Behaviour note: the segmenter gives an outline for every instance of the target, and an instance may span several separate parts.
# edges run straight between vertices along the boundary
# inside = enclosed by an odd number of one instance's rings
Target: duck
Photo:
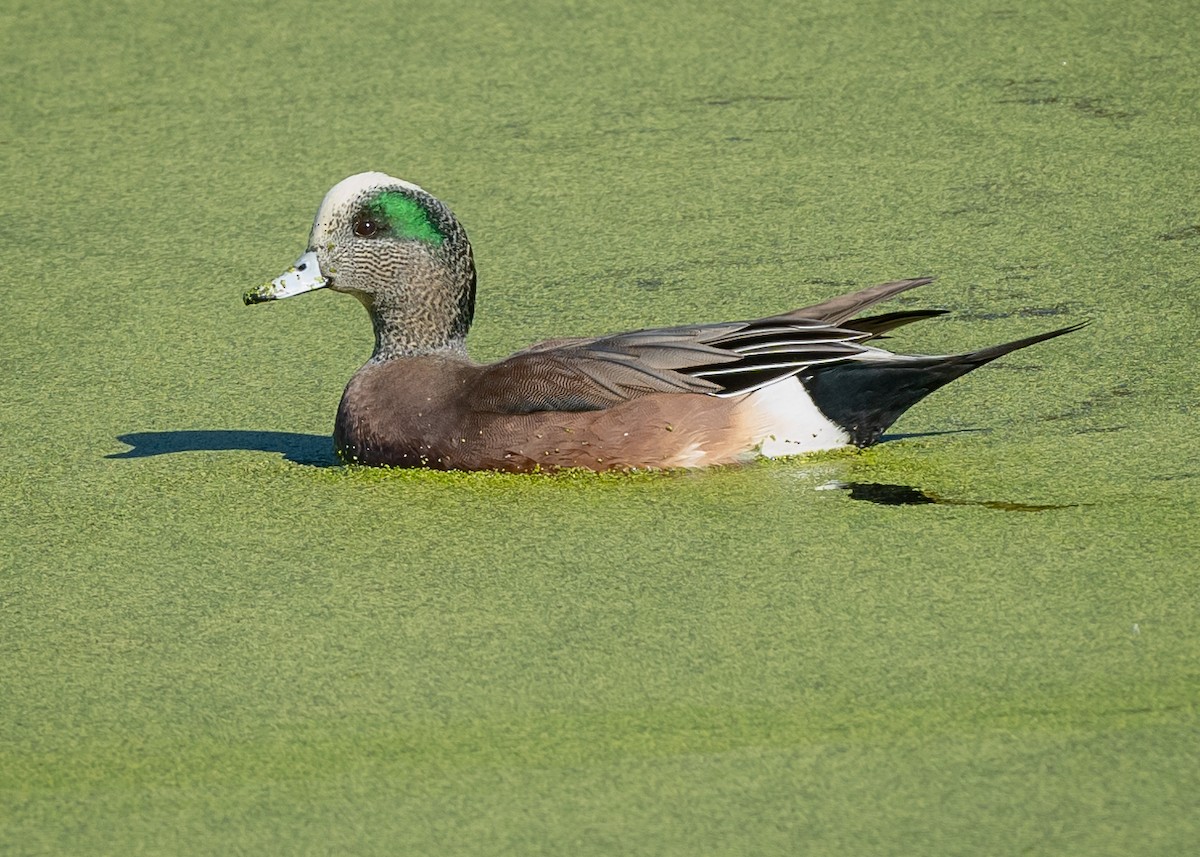
[[[340,400],[332,438],[342,462],[369,466],[525,473],[579,468],[594,471],[698,468],[875,444],[903,412],[940,387],[1006,354],[1078,330],[1085,322],[966,353],[937,356],[896,354],[870,343],[900,326],[945,314],[941,309],[904,310],[857,318],[864,309],[934,280],[926,276],[887,282],[787,312],[750,320],[652,328],[595,337],[563,338],[539,342],[493,363],[478,363],[467,354],[466,340],[475,312],[477,276],[471,243],[449,206],[416,184],[376,171],[346,177],[327,192],[318,209],[304,254],[282,275],[242,295],[247,306],[323,289],[350,294],[364,304],[376,338],[370,359],[351,377]]]

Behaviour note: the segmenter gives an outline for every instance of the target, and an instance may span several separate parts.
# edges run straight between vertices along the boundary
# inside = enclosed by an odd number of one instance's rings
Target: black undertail
[[[865,447],[876,443],[882,435],[906,410],[937,389],[987,363],[1013,351],[1078,330],[1088,323],[1078,324],[965,354],[945,356],[890,356],[814,366],[800,373],[800,379],[818,409],[832,421],[845,429],[856,446]]]

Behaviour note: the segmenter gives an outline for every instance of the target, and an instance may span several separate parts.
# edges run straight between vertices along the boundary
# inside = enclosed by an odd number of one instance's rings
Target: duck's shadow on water
[[[317,467],[330,467],[340,465],[333,451],[332,438],[328,435],[320,435],[275,431],[235,430],[178,430],[172,431],[137,432],[118,435],[117,440],[132,447],[125,451],[104,456],[109,459],[124,459],[141,458],[176,453],[202,451],[252,451],[281,454],[286,461]]]
[[[1014,512],[1036,512],[1072,508],[1088,504],[1034,504],[997,500],[976,500],[949,498],[908,485],[866,482],[832,482],[820,488],[846,490],[850,499],[888,506],[915,505],[937,505],[975,507]]]

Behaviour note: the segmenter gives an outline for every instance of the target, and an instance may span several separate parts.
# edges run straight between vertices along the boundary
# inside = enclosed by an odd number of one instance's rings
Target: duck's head
[[[244,294],[246,304],[275,300],[322,288],[352,294],[362,302],[371,316],[377,337],[374,359],[462,347],[474,310],[476,277],[469,239],[446,204],[414,184],[377,172],[356,174],[338,183],[327,193],[317,213],[306,250],[289,271],[270,282]]]

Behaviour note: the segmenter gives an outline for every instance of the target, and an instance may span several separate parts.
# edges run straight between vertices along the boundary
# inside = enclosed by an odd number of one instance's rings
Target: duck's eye
[[[367,218],[362,218],[355,221],[353,225],[353,230],[356,235],[367,238],[375,236],[379,230],[379,225],[377,221]]]

